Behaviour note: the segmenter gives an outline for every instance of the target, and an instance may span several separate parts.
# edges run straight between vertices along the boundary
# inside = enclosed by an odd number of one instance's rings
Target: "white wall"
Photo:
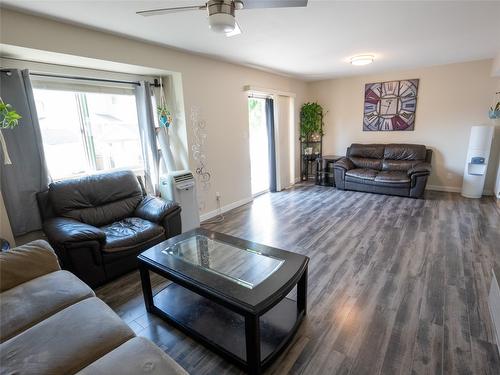
[[[212,175],[212,184],[210,190],[203,194],[205,200],[205,213],[216,209],[215,191],[221,192],[223,205],[245,200],[251,197],[249,148],[248,141],[248,117],[247,96],[243,89],[245,85],[265,87],[297,94],[295,113],[305,98],[306,83],[295,79],[215,60],[109,34],[47,19],[2,9],[0,16],[0,43],[46,51],[172,71],[181,73],[186,119],[188,127],[188,144],[192,144],[192,133],[190,117],[190,109],[194,106],[198,106],[207,125],[207,154],[208,168]],[[189,154],[189,164],[191,169],[195,169],[195,164]]]
[[[499,79],[491,77],[492,59],[473,62],[438,66],[407,71],[336,79],[316,82],[309,84],[309,99],[318,101],[328,112],[325,118],[325,133],[323,144],[325,154],[343,154],[351,143],[389,143],[394,142],[423,144],[433,149],[433,172],[429,180],[429,185],[448,190],[460,191],[470,129],[472,125],[489,124],[488,111]],[[415,131],[385,132],[362,132],[364,98],[364,87],[366,83],[412,78],[420,78],[417,107]],[[491,167],[489,168],[485,190],[492,192],[500,147],[499,127],[494,143]]]

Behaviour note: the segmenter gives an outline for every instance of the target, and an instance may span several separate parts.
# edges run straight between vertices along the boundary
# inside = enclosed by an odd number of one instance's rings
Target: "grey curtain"
[[[12,105],[22,117],[17,128],[2,130],[12,164],[5,166],[3,152],[0,154],[0,185],[6,208],[14,235],[18,236],[41,228],[41,221],[36,200],[36,193],[47,189],[49,180],[43,148],[42,139],[28,70],[1,70],[0,75],[0,95],[4,102]]]
[[[268,144],[269,166],[269,188],[270,192],[277,192],[276,167],[276,154],[275,135],[274,112],[274,103],[273,99],[267,98],[265,103],[267,129],[268,137]]]
[[[142,147],[142,152],[145,168],[145,187],[147,192],[156,196],[158,189],[158,175],[159,157],[155,131],[153,106],[151,97],[152,93],[150,85],[148,82],[141,82],[135,91],[140,134]]]

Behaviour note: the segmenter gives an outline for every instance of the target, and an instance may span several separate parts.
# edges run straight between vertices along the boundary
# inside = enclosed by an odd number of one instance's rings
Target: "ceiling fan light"
[[[374,59],[374,56],[372,55],[359,55],[352,57],[350,60],[351,64],[357,66],[369,65],[369,64],[373,63]]]
[[[209,25],[210,29],[218,33],[229,33],[235,30],[235,17],[230,14],[221,13],[217,13],[209,16]]]

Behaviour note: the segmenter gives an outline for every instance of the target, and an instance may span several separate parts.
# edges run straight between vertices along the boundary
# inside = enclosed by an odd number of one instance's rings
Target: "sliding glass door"
[[[262,98],[248,98],[249,114],[249,140],[250,150],[251,172],[251,183],[252,195],[257,195],[269,190],[270,185],[269,152],[269,143],[266,116],[266,99]]]

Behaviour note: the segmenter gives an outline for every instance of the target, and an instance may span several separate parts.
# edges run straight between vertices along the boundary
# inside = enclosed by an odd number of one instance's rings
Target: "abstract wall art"
[[[363,131],[413,131],[415,124],[415,118],[419,80],[417,79],[406,80],[372,83],[365,84],[364,110],[363,123]]]

